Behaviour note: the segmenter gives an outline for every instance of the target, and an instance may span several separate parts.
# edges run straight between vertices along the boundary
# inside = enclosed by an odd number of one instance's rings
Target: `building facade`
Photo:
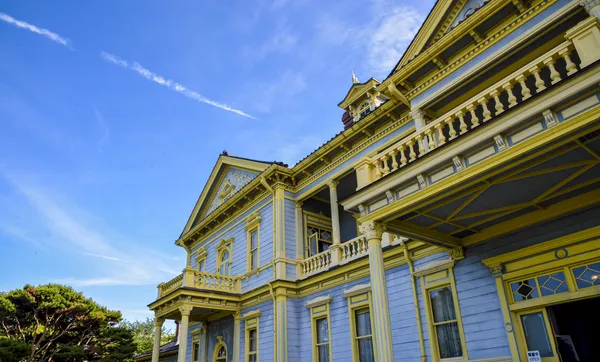
[[[538,354],[543,362],[600,360],[600,214],[600,0],[438,0],[407,50],[386,79],[361,82],[353,75],[353,84],[342,102],[344,130],[292,167],[221,154],[177,243],[188,252],[187,265],[180,276],[159,285],[157,299],[148,306],[155,314],[157,333],[152,362],[159,362],[160,327],[166,318],[180,322],[178,362],[417,361],[527,361]]]

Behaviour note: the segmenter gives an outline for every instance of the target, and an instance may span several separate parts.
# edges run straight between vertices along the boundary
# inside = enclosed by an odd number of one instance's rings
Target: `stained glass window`
[[[572,272],[575,278],[578,289],[583,288],[591,287],[600,285],[600,262],[573,268]]]

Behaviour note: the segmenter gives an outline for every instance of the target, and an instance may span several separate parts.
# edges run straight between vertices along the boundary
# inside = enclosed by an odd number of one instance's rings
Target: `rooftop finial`
[[[352,80],[353,84],[355,84],[360,83],[354,72],[352,72]]]

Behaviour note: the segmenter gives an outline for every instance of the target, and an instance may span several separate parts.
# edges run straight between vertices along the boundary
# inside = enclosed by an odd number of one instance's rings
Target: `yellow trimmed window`
[[[206,270],[206,257],[207,253],[204,247],[201,247],[196,253],[196,267],[197,271],[201,272],[205,272]]]
[[[259,309],[248,313],[242,316],[245,323],[245,362],[259,362],[259,352],[258,348],[259,344],[259,319],[260,313]]]
[[[260,235],[259,228],[261,219],[260,215],[256,212],[249,215],[246,219],[246,224],[245,228],[247,232],[247,271],[252,272],[257,271],[260,265]]]
[[[309,301],[306,305],[310,310],[311,316],[311,321],[313,352],[313,356],[312,360],[316,362],[328,362],[332,361],[330,319],[330,310],[329,305],[331,301],[331,296],[321,296]]]
[[[305,248],[307,258],[315,255],[328,249],[333,243],[332,238],[331,219],[325,216],[305,211],[304,212],[304,225],[306,225],[305,233],[306,237]]]
[[[228,239],[223,239],[217,247],[217,273],[221,275],[227,276],[231,276],[232,256],[232,247],[233,239],[232,238]]]
[[[371,299],[370,284],[365,284],[356,286],[344,291],[344,295],[348,300],[349,315],[353,362],[375,362],[375,356],[373,334],[374,327],[371,316]]]
[[[454,260],[450,260],[441,264],[439,262],[433,263],[434,267],[428,270],[427,265],[414,274],[421,277],[421,284],[426,306],[428,333],[429,331],[431,349],[434,361],[438,361],[446,359],[468,359],[456,289],[453,273]]]
[[[200,342],[201,334],[202,333],[198,332],[192,334],[192,361],[195,362],[199,362],[200,360]]]

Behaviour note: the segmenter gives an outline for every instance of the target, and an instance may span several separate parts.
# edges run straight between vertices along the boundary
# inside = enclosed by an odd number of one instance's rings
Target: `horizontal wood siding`
[[[242,310],[242,316],[251,311],[260,310],[261,314],[259,318],[259,346],[258,344],[259,361],[264,362],[272,362],[273,360],[274,347],[273,318],[273,301],[268,301],[259,305]],[[241,320],[240,343],[240,361],[245,361],[245,321]]]

